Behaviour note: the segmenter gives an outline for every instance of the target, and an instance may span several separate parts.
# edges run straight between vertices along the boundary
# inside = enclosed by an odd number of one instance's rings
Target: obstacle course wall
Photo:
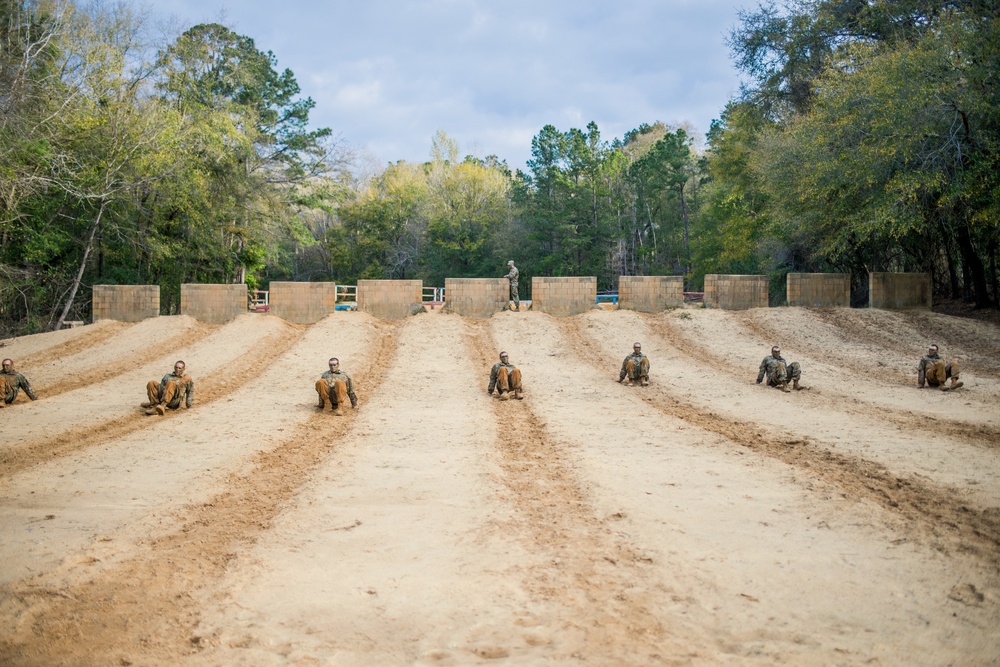
[[[886,273],[875,272],[869,274],[869,304],[870,308],[893,309],[914,309],[919,308],[930,309],[932,305],[932,291],[930,273]]]
[[[768,276],[753,275],[707,274],[705,278],[704,297],[705,307],[732,310],[738,310],[761,307],[768,307]]]
[[[160,309],[160,287],[156,285],[94,285],[92,289],[92,320],[96,322],[100,320],[115,320],[125,322],[137,322],[152,317],[158,317]]]
[[[509,281],[504,278],[445,278],[445,310],[460,315],[479,318],[486,318],[497,312],[501,312],[507,307],[509,299]]]
[[[289,322],[300,324],[311,324],[316,323],[335,311],[336,297],[336,284],[327,282],[271,282],[269,288],[269,312]]]
[[[358,280],[357,295],[358,309],[381,319],[401,319],[410,315],[422,302],[422,291],[423,283],[419,280]]]
[[[787,300],[789,306],[812,307],[850,307],[850,274],[796,273],[789,273],[786,278]]]
[[[682,307],[684,302],[683,287],[683,278],[679,276],[619,276],[619,285],[618,308],[646,312],[660,312],[670,308]]]
[[[230,321],[239,315],[247,313],[247,288],[245,284],[181,284],[181,302],[180,311],[182,315],[188,315],[202,322],[213,324],[223,324]]]
[[[532,277],[532,309],[558,316],[568,316],[578,314],[594,308],[596,304],[596,277]]]

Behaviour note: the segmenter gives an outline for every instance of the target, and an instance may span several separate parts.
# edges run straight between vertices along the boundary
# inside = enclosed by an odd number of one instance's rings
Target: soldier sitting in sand
[[[329,402],[334,413],[339,416],[344,415],[343,407],[349,398],[352,408],[357,408],[358,399],[353,389],[352,380],[340,367],[338,358],[330,358],[329,363],[329,370],[324,372],[314,385],[319,397],[318,409],[325,410],[325,403]]]
[[[500,360],[491,369],[488,393],[492,396],[495,390],[499,392],[499,399],[505,401],[512,397],[523,401],[523,396],[521,380],[521,371],[509,362],[509,358],[507,352],[501,352],[499,356]]]
[[[641,353],[641,343],[635,342],[633,348],[633,353],[627,356],[623,362],[618,381],[620,383],[625,382],[626,386],[632,386],[635,382],[642,386],[647,386],[649,382],[649,362],[647,357]]]
[[[959,381],[960,365],[957,360],[951,360],[945,361],[939,354],[939,348],[937,344],[930,344],[927,355],[920,360],[918,367],[918,388],[924,388],[925,383],[933,388],[939,388],[943,391],[949,391],[963,386],[963,382]],[[951,379],[950,387],[946,382]]]
[[[760,365],[756,383],[760,385],[766,376],[768,386],[772,386],[780,389],[784,392],[790,392],[788,381],[792,381],[792,388],[799,390],[808,388],[800,384],[801,371],[799,362],[787,363],[781,355],[780,347],[776,345],[771,348],[771,354],[763,359]]]
[[[2,370],[0,370],[0,408],[13,403],[18,396],[20,390],[23,389],[26,395],[33,401],[37,399],[37,395],[32,389],[28,381],[25,376],[15,370],[12,359],[7,358],[2,360]]]
[[[175,363],[173,372],[165,375],[158,384],[154,379],[146,385],[148,401],[141,404],[145,411],[145,415],[164,415],[167,409],[177,410],[183,407],[187,409],[192,407],[194,400],[194,389],[193,380],[186,373],[186,363],[180,360]]]

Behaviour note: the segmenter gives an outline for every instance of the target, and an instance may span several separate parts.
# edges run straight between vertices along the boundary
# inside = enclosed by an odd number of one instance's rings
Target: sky
[[[620,137],[643,123],[690,124],[701,138],[738,90],[738,77],[723,39],[736,23],[739,8],[753,9],[755,2],[738,0],[393,0],[287,0],[281,3],[259,0],[152,0],[147,3],[157,17],[182,28],[205,22],[219,22],[254,40],[258,49],[275,53],[278,70],[291,69],[305,95],[317,103],[310,116],[312,127],[326,127],[381,167],[394,161],[423,162],[429,160],[432,136],[441,129],[460,144],[460,155],[496,156],[521,169],[531,157],[531,139],[548,123],[563,131],[596,122],[605,141]]]

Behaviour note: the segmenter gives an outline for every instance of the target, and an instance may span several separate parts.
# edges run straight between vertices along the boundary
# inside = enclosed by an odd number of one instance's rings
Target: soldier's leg
[[[326,402],[331,402],[332,406],[332,400],[329,395],[330,391],[330,387],[326,381],[322,379],[316,381],[315,385],[315,389],[318,395],[318,403],[317,407],[321,410],[325,408]]]
[[[347,394],[346,383],[342,380],[336,380],[331,387],[331,397],[334,402],[333,406],[337,415],[343,415],[343,411],[344,405],[349,401]]]
[[[932,387],[938,387],[944,385],[947,379],[946,365],[944,361],[940,360],[935,362],[927,369],[926,378],[928,385]]]
[[[648,358],[643,358],[640,363],[638,373],[640,379],[640,383],[643,387],[648,384],[649,372],[649,363]]]
[[[177,382],[171,381],[167,383],[162,396],[162,405],[167,408],[172,409],[176,409],[180,408],[184,393]]]
[[[788,386],[788,370],[784,364],[780,362],[777,362],[774,377],[774,382],[775,386],[785,392],[789,392],[790,390]]]
[[[942,390],[946,390],[957,389],[965,384],[959,380],[960,370],[960,362],[953,360],[945,366],[945,376],[951,380],[951,385],[949,386],[942,385]]]
[[[517,286],[511,289],[512,295],[512,299],[515,305],[515,310],[519,311],[519,290]]]
[[[521,380],[521,373],[519,369],[515,368],[510,374],[509,379],[510,386],[515,399],[522,400],[523,396]]]
[[[159,387],[159,383],[155,381],[148,382],[146,387],[147,393],[147,402],[142,403],[142,407],[147,408],[151,408],[160,402]]]
[[[801,368],[799,362],[792,362],[787,369],[788,380],[792,381],[792,389],[799,390],[806,389],[808,388],[800,383],[801,377]]]
[[[636,373],[636,369],[634,361],[635,360],[629,359],[625,361],[626,379],[626,385],[631,386],[633,382],[637,379]]]
[[[508,400],[509,383],[508,372],[505,367],[501,367],[498,372],[497,379],[497,384],[496,386],[499,393],[499,398],[502,400]]]

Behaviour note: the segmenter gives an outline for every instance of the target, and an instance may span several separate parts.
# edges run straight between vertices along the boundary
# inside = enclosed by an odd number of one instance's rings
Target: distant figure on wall
[[[948,391],[962,387],[964,383],[959,380],[960,366],[958,360],[951,360],[945,361],[939,354],[939,346],[932,343],[929,347],[927,355],[920,360],[918,367],[918,388],[924,388],[925,384],[933,388],[939,388],[943,391]],[[950,387],[946,382],[951,379]]]
[[[513,260],[509,260],[507,264],[509,268],[509,273],[505,276],[509,281],[510,285],[509,290],[509,299],[513,304],[512,310],[516,310],[519,311],[519,304],[518,283],[519,271],[515,266]]]
[[[523,396],[520,370],[510,363],[507,352],[501,352],[499,356],[500,360],[491,369],[488,393],[492,396],[495,390],[499,393],[498,399],[505,401],[512,397],[518,400],[523,400]]]
[[[175,363],[173,372],[165,375],[158,384],[154,379],[146,385],[148,401],[141,403],[146,415],[164,415],[167,409],[178,410],[182,407],[187,409],[191,408],[194,402],[194,387],[192,378],[186,374],[186,365],[184,361],[179,360]]]
[[[33,401],[37,399],[37,395],[32,389],[28,381],[25,376],[15,370],[13,360],[8,358],[2,360],[2,371],[0,371],[0,408],[13,403],[16,399],[20,390],[23,389],[28,397]]]
[[[635,342],[633,348],[633,353],[627,356],[623,362],[618,381],[620,383],[625,382],[626,386],[631,386],[636,383],[642,386],[647,386],[649,382],[649,361],[647,357],[641,353],[641,343]]]

